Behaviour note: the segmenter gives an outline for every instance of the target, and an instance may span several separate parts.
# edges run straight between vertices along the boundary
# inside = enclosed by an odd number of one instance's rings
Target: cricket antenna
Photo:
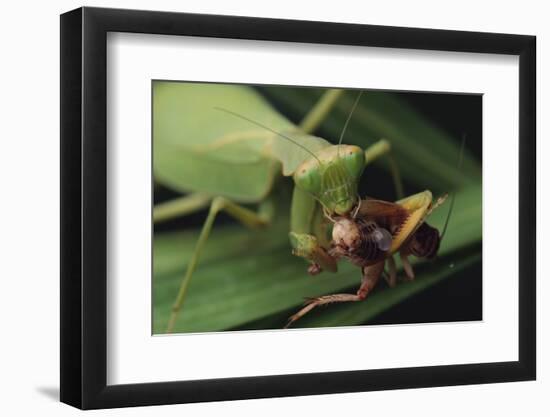
[[[356,99],[350,112],[345,123],[339,139],[338,145],[341,145],[346,131],[349,123],[357,105],[363,93],[362,89],[356,98]],[[339,153],[339,149],[338,147],[338,151]]]
[[[445,234],[446,233],[450,218],[454,205],[456,193],[456,192],[457,191],[453,192],[451,196],[451,200],[448,214],[440,237],[440,241],[442,241]],[[464,133],[462,137],[460,153],[459,156],[458,167],[459,171],[461,168],[464,154],[464,150],[466,138],[466,134]]]
[[[303,149],[304,150],[317,160],[321,166],[321,160],[310,150],[304,146],[293,139],[279,132],[272,129],[267,126],[262,124],[247,117],[239,114],[227,109],[219,107],[214,107],[215,110],[218,110],[229,114],[249,122],[256,125],[277,135],[289,141],[295,145]]]

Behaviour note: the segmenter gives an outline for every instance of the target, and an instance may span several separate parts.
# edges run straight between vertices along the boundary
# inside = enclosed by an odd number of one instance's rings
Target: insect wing
[[[428,214],[432,203],[432,195],[430,191],[425,191],[405,198],[394,203],[381,200],[369,199],[362,201],[358,214],[363,217],[376,221],[382,227],[384,227],[391,231],[393,237],[390,253],[394,253],[399,250],[402,245],[411,235],[421,225]]]
[[[403,207],[396,203],[381,200],[371,199],[362,200],[358,213],[360,217],[371,219],[375,221],[385,218],[391,218],[398,222],[403,222],[409,215],[408,211]]]

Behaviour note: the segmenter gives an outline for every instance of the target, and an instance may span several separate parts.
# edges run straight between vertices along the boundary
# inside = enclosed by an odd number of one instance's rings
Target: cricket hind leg
[[[333,294],[330,295],[307,299],[303,308],[289,318],[287,323],[283,328],[288,328],[295,322],[301,318],[315,308],[315,307],[332,303],[339,302],[354,302],[364,300],[359,295],[355,294]]]
[[[390,288],[392,288],[396,286],[397,282],[397,270],[395,261],[391,255],[387,258],[388,268],[388,277],[385,276],[387,282]]]
[[[201,230],[199,237],[191,257],[185,274],[181,282],[179,290],[175,301],[173,305],[168,324],[166,329],[166,333],[172,333],[180,311],[183,305],[187,289],[200,257],[201,253],[213,227],[214,221],[219,212],[224,211],[243,224],[251,228],[255,228],[267,225],[271,222],[274,213],[272,201],[267,200],[261,204],[257,212],[237,204],[223,197],[215,197],[211,202],[209,212]]]
[[[311,298],[306,300],[305,306],[300,310],[289,318],[287,323],[284,328],[287,328],[315,308],[315,307],[332,303],[341,302],[355,302],[364,300],[367,296],[375,287],[384,269],[385,262],[383,260],[382,262],[362,268],[363,277],[362,278],[361,284],[356,294],[335,294]]]
[[[410,281],[414,280],[415,277],[413,269],[407,255],[402,252],[400,252],[400,257],[407,279]]]

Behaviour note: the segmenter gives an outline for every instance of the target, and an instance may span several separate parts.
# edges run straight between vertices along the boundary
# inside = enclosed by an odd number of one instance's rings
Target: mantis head
[[[343,145],[342,140],[353,113],[363,92],[359,92],[342,130],[338,145],[331,145],[315,153],[286,134],[276,131],[271,128],[249,118],[226,109],[215,107],[215,109],[220,110],[240,118],[271,132],[303,149],[312,156],[300,164],[294,173],[294,181],[296,186],[312,195],[324,208],[329,214],[346,215],[356,206],[358,199],[358,183],[366,164],[365,153],[361,148],[351,145]]]
[[[324,208],[329,214],[346,215],[354,208],[358,201],[358,183],[366,164],[365,154],[361,148],[351,145],[341,145],[344,135],[353,113],[363,93],[359,92],[342,130],[338,144],[323,149],[301,164],[294,173],[294,181],[296,186],[311,194]]]
[[[358,183],[366,164],[363,150],[357,146],[347,145],[333,145],[319,151],[315,156],[304,161],[296,170],[293,177],[296,186],[309,193],[331,214],[344,215],[350,212],[357,203]]]

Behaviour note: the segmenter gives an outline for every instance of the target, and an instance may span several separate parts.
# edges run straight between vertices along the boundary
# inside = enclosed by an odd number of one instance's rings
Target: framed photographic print
[[[82,8],[61,15],[61,239],[61,401],[85,409],[529,380],[535,378],[535,38],[530,36],[146,11]]]

